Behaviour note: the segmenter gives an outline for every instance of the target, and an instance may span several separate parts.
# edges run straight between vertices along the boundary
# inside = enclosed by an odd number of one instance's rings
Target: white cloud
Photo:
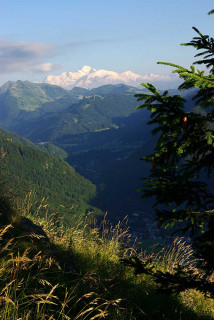
[[[48,72],[54,70],[57,66],[50,63],[45,60],[51,56],[56,48],[54,45],[44,43],[40,42],[27,42],[23,41],[17,42],[8,41],[4,39],[0,39],[0,72],[3,73],[26,72],[28,73],[39,72]]]
[[[24,70],[25,72],[30,73],[39,73],[44,72],[44,73],[52,71],[57,69],[60,68],[60,65],[56,64],[53,64],[49,62],[47,62],[47,63],[31,65],[26,67]]]

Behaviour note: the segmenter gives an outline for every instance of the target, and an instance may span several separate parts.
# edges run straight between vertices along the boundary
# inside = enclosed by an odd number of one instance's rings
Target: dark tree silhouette
[[[186,112],[184,106],[185,100],[179,95],[169,96],[166,90],[162,95],[151,83],[141,84],[149,90],[148,94],[137,94],[138,101],[144,101],[138,108],[150,110],[151,114],[149,124],[154,124],[153,134],[158,134],[158,140],[154,152],[143,159],[152,164],[149,178],[145,179],[142,189],[143,197],[154,197],[158,225],[174,226],[179,230],[192,236],[193,244],[197,254],[201,259],[198,267],[203,268],[205,272],[203,279],[196,279],[191,272],[184,277],[181,265],[173,277],[168,277],[160,272],[156,276],[162,284],[170,283],[179,290],[183,289],[185,286],[196,287],[214,292],[214,288],[207,280],[214,270],[214,191],[209,188],[207,183],[209,179],[213,179],[214,161],[214,39],[201,33],[197,28],[192,27],[197,34],[190,42],[181,44],[187,46],[192,46],[199,52],[194,56],[201,59],[192,63],[205,66],[208,72],[197,70],[193,65],[188,69],[172,63],[164,62],[157,62],[175,68],[173,72],[178,74],[184,81],[179,87],[180,91],[195,88],[195,95],[193,99],[196,107],[190,112]],[[137,268],[141,265],[141,272],[153,273],[149,266],[152,262],[142,262],[137,259],[126,262]],[[178,286],[179,280],[182,285]]]

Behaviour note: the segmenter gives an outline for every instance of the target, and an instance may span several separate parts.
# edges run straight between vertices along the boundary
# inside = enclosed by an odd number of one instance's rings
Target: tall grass
[[[24,199],[16,203],[17,217],[12,219],[10,224],[3,226],[0,231],[0,319],[23,320],[27,319],[32,320],[46,319],[53,320],[73,320],[100,319],[123,320],[150,319],[188,320],[197,319],[214,319],[214,303],[212,299],[194,291],[185,291],[178,297],[157,293],[158,285],[148,276],[142,275],[136,276],[132,268],[122,265],[121,259],[138,254],[142,259],[148,259],[144,251],[137,253],[131,242],[126,219],[114,226],[108,221],[106,215],[99,225],[90,216],[81,221],[74,216],[72,228],[65,228],[62,221],[57,213],[53,212],[44,199],[39,205],[35,203],[32,192]],[[157,267],[168,272],[172,272],[177,263],[194,264],[191,247],[185,244],[182,240],[178,239],[170,247],[163,249],[157,253],[151,253],[149,257],[153,257]],[[23,215],[42,227],[49,237],[48,241],[38,234],[23,232],[21,225],[21,217]]]

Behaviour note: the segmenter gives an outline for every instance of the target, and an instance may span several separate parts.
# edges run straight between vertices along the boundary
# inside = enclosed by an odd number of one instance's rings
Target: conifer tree
[[[208,187],[207,179],[213,180],[214,166],[214,39],[207,35],[202,34],[197,28],[193,28],[197,35],[189,42],[181,45],[194,47],[198,52],[195,56],[197,59],[189,69],[176,64],[165,62],[157,62],[175,68],[172,73],[177,73],[184,82],[179,86],[179,90],[195,89],[194,94],[195,108],[190,112],[185,112],[185,100],[179,95],[169,96],[166,90],[162,95],[151,83],[141,84],[151,92],[147,94],[137,94],[138,101],[144,101],[138,108],[150,110],[151,114],[149,124],[154,124],[153,134],[158,134],[158,140],[154,152],[143,159],[152,164],[149,178],[145,180],[142,190],[144,197],[154,197],[158,225],[175,226],[177,230],[185,232],[192,236],[197,253],[203,260],[203,266],[209,276],[214,270],[214,190]],[[195,69],[194,64],[203,65],[207,71]],[[208,14],[213,14],[213,10]]]

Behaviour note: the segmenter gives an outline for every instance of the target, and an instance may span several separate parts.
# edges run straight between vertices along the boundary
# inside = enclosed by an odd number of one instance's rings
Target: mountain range
[[[95,68],[88,66],[84,66],[80,69],[75,72],[64,72],[59,75],[50,75],[45,78],[44,82],[49,84],[56,85],[60,86],[67,89],[71,89],[74,87],[80,87],[88,89],[96,88],[104,85],[111,84],[125,84],[131,86],[140,87],[141,83],[152,79],[157,81],[157,75],[152,74],[148,76],[144,76],[134,73],[131,70],[120,73],[114,71],[102,70],[104,69],[96,70]],[[167,77],[162,76],[163,79],[167,80]]]
[[[18,81],[16,82],[8,82],[0,88],[0,125],[4,128],[15,132],[35,142],[44,142],[51,141],[55,143],[59,137],[61,142],[65,142],[65,136],[74,135],[90,132],[96,132],[100,130],[107,130],[119,126],[122,118],[126,121],[127,116],[136,111],[132,108],[136,105],[135,93],[141,90],[125,85],[107,85],[92,90],[76,87],[71,90],[66,90],[61,87],[48,84],[40,83],[35,84],[27,81]]]
[[[123,84],[107,85],[92,89],[78,87],[68,90],[58,86],[45,83],[31,83],[27,81],[7,82],[0,89],[0,126],[30,140],[29,142],[15,141],[23,143],[27,147],[39,149],[66,160],[80,175],[91,181],[98,189],[90,199],[90,205],[100,208],[103,212],[110,211],[111,215],[116,220],[127,214],[131,217],[138,211],[138,218],[134,217],[135,225],[140,228],[144,228],[145,222],[141,215],[145,215],[147,220],[151,212],[151,204],[140,199],[140,195],[134,189],[140,189],[142,184],[141,177],[145,177],[149,170],[148,165],[138,159],[151,152],[156,140],[151,135],[151,127],[146,126],[150,114],[144,110],[134,110],[138,103],[134,95],[144,90]],[[189,97],[187,95],[187,110],[192,108],[191,91]],[[81,197],[81,191],[77,198],[79,202],[86,192],[84,190]],[[169,94],[177,94],[178,90],[171,90]],[[79,207],[83,212],[87,206],[83,205]],[[46,176],[47,171],[41,175]],[[36,167],[40,165],[32,163]],[[19,162],[23,159],[19,157]],[[82,179],[77,178],[77,182]],[[89,189],[93,189],[89,184]],[[29,167],[31,162],[29,158]],[[58,163],[54,164],[59,167]],[[28,145],[33,142],[33,145]]]

